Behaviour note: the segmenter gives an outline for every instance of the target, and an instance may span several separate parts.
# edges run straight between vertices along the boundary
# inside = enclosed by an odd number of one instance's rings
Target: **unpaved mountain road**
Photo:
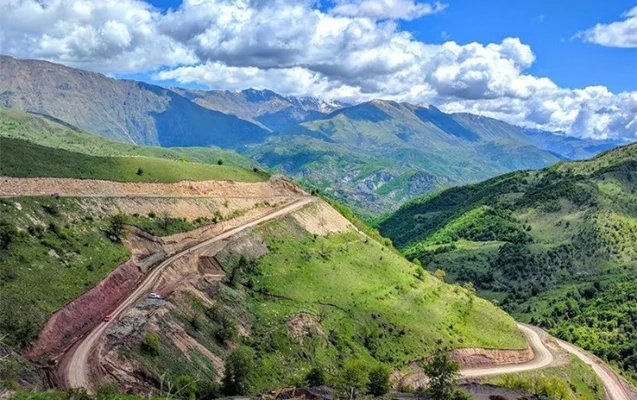
[[[592,368],[602,382],[606,391],[606,399],[611,400],[637,400],[637,396],[634,392],[632,393],[621,378],[610,368],[594,357],[588,355],[588,353],[569,343],[556,339],[559,346],[563,349],[577,357]]]
[[[518,328],[523,332],[527,340],[535,355],[534,359],[528,362],[520,364],[503,365],[494,367],[468,369],[460,370],[461,378],[477,378],[481,377],[534,370],[549,366],[554,361],[554,357],[550,350],[545,345],[539,333],[535,330],[522,324],[518,324]]]
[[[533,349],[535,356],[533,360],[526,363],[493,367],[461,370],[460,373],[462,378],[476,378],[535,370],[547,367],[551,365],[555,359],[553,354],[546,346],[543,339],[550,336],[545,332],[538,328],[521,324],[518,324],[518,328],[524,333],[531,348]],[[569,343],[555,339],[559,346],[567,352],[577,357],[587,364],[591,366],[604,386],[606,393],[606,400],[637,400],[636,396],[632,394],[618,374],[597,359],[588,355],[585,351]]]
[[[82,387],[93,391],[93,383],[91,379],[89,358],[93,356],[93,360],[99,359],[94,352],[101,350],[97,347],[100,338],[113,321],[117,320],[118,316],[146,296],[152,289],[164,269],[176,260],[204,247],[228,238],[250,228],[261,224],[267,221],[284,216],[314,201],[315,197],[302,197],[292,203],[274,211],[269,214],[227,231],[173,255],[155,267],[133,293],[127,298],[111,313],[112,317],[111,321],[103,321],[96,327],[67,353],[59,364],[61,369],[60,373],[67,387]]]

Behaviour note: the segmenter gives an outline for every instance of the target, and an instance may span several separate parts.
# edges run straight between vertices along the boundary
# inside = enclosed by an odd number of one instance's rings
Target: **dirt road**
[[[569,343],[556,339],[561,348],[574,355],[587,364],[591,366],[602,382],[606,391],[606,398],[609,400],[634,400],[637,398],[629,392],[621,378],[612,370],[594,357],[590,356],[584,351]]]
[[[65,355],[65,362],[61,363],[63,376],[67,387],[82,387],[92,391],[93,387],[91,380],[89,358],[93,355],[99,340],[111,323],[121,314],[140,300],[148,295],[164,269],[176,260],[211,244],[225,239],[237,234],[242,231],[279,217],[284,216],[316,200],[312,197],[304,197],[267,215],[225,232],[173,255],[154,268],[134,292],[117,307],[112,313],[112,321],[102,322]]]
[[[534,359],[530,362],[519,364],[505,365],[494,367],[469,369],[461,370],[460,373],[462,378],[474,378],[511,373],[528,371],[543,368],[549,366],[554,360],[554,356],[544,344],[542,338],[539,333],[535,330],[522,324],[518,324],[518,328],[522,331],[526,338],[535,355]]]
[[[519,329],[523,332],[536,357],[531,361],[527,363],[512,365],[505,365],[494,367],[484,368],[468,369],[460,371],[462,378],[475,378],[534,370],[544,368],[550,366],[554,360],[554,356],[544,343],[543,337],[548,337],[547,333],[538,328],[520,324],[518,324]],[[600,379],[606,391],[606,400],[635,400],[635,396],[631,394],[620,377],[608,367],[598,360],[572,344],[556,339],[555,339],[561,348],[577,357],[587,364],[591,366]]]

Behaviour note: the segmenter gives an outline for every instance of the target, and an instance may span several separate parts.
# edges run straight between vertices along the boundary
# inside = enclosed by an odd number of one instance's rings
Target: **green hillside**
[[[412,201],[379,222],[379,229],[410,259],[418,258],[428,270],[445,269],[449,281],[472,281],[482,296],[500,301],[504,308],[520,319],[543,326],[562,338],[592,351],[622,369],[630,379],[637,380],[637,177],[637,143],[607,152],[588,161],[560,163],[544,170],[516,172],[473,185],[459,187]]]
[[[246,394],[262,393],[278,387],[299,386],[312,368],[324,370],[329,385],[339,388],[345,365],[356,359],[367,372],[379,366],[401,369],[425,357],[439,346],[520,349],[527,346],[512,318],[489,302],[481,299],[460,286],[444,284],[429,274],[418,273],[422,268],[411,263],[385,245],[354,232],[316,236],[306,231],[291,217],[266,224],[237,239],[237,246],[230,239],[227,250],[216,256],[229,279],[209,289],[204,279],[189,290],[182,301],[161,319],[179,324],[206,349],[224,360],[238,342],[253,358]],[[148,374],[157,378],[163,374],[172,379],[185,375],[196,377],[200,382],[219,378],[218,373],[205,362],[184,362],[170,336],[162,329],[156,331],[160,342],[158,355],[149,357],[132,344],[120,351],[134,362],[140,362]],[[225,339],[218,333],[229,326],[249,327],[246,335],[240,341],[236,332]],[[267,253],[260,257],[250,256],[261,243],[267,244]],[[297,321],[302,334],[292,328]],[[206,295],[216,303],[210,308]]]
[[[396,208],[402,203],[415,197],[457,184],[477,181],[513,170],[544,167],[559,160],[559,156],[535,147],[528,141],[520,129],[500,121],[490,120],[490,123],[470,123],[459,116],[444,113],[432,106],[420,106],[389,101],[375,100],[335,111],[326,117],[285,129],[256,146],[249,146],[240,150],[275,170],[305,182],[342,201],[364,214],[379,214]]]
[[[219,159],[223,159],[224,165],[253,169],[255,167],[261,168],[259,164],[234,152],[212,147],[172,147],[168,148],[147,146],[137,146],[132,144],[110,140],[78,129],[61,121],[48,116],[22,112],[18,110],[0,107],[0,136],[26,140],[43,146],[57,148],[95,156],[108,157],[120,156],[135,157],[149,157],[180,161],[188,161],[196,163],[212,164],[216,165]]]
[[[73,127],[48,117],[0,108],[0,153],[2,157],[0,164],[0,175],[22,177],[53,177],[86,178],[133,182],[176,182],[182,180],[230,180],[250,182],[267,180],[270,175],[259,171],[257,164],[232,152],[208,148],[181,148],[167,149],[156,147],[142,147],[108,140],[80,131]],[[218,165],[220,159],[223,165]]]

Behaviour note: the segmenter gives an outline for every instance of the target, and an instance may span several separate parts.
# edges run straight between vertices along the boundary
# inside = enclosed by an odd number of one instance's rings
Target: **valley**
[[[280,94],[266,89],[210,90],[162,86],[107,76],[41,60],[23,60],[0,55],[0,398],[31,400],[103,400],[248,398],[326,400],[364,398],[451,400],[628,400],[637,398],[637,170],[637,146],[621,138],[589,139],[517,126],[482,115],[444,111],[432,105],[377,99],[355,103]],[[434,392],[438,378],[445,381],[446,398]]]

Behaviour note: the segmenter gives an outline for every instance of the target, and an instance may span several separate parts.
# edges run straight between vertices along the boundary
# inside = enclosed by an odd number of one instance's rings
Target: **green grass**
[[[599,379],[591,368],[576,358],[572,358],[568,364],[561,366],[548,368],[537,371],[510,374],[484,379],[483,382],[542,396],[546,396],[551,400],[603,400],[605,396],[605,391]]]
[[[139,146],[114,141],[82,131],[63,122],[47,116],[27,113],[17,110],[0,107],[0,136],[24,140],[47,147],[51,147],[101,157],[149,157],[177,161],[181,160],[190,162],[216,165],[219,159],[222,159],[225,165],[249,169],[256,167],[262,169],[260,165],[251,159],[239,155],[233,152],[212,147],[167,148],[148,146]]]
[[[20,348],[34,340],[45,322],[49,314],[74,299],[99,282],[117,266],[129,257],[129,251],[121,244],[110,241],[104,232],[109,226],[109,220],[91,216],[82,209],[75,199],[34,198],[15,198],[10,201],[0,200],[0,221],[3,229],[18,228],[11,236],[10,243],[4,242],[4,248],[0,254],[0,334],[7,334],[6,342]],[[17,212],[16,202],[23,211]]]
[[[2,154],[2,163],[0,163],[0,175],[20,177],[52,177],[67,178],[100,179],[124,182],[177,182],[183,180],[229,180],[249,182],[265,181],[269,177],[266,173],[250,171],[239,167],[213,165],[169,160],[145,157],[100,157],[48,147],[41,146],[23,140],[0,137],[0,147]]]
[[[472,296],[460,287],[443,284],[427,273],[420,281],[415,275],[418,267],[375,240],[366,240],[354,232],[315,238],[296,225],[290,217],[282,221],[272,222],[253,234],[265,238],[270,253],[244,268],[238,281],[247,289],[249,306],[256,319],[248,343],[255,348],[260,360],[252,378],[257,391],[292,383],[307,372],[313,365],[320,365],[335,376],[346,358],[361,358],[369,367],[381,364],[402,368],[412,361],[421,360],[442,344],[451,347],[525,348],[526,344],[511,318],[488,302]],[[307,312],[319,319],[323,334],[312,334],[301,339],[292,338],[287,331],[287,322],[299,312]],[[237,275],[234,264],[225,261],[224,265],[230,277]]]

